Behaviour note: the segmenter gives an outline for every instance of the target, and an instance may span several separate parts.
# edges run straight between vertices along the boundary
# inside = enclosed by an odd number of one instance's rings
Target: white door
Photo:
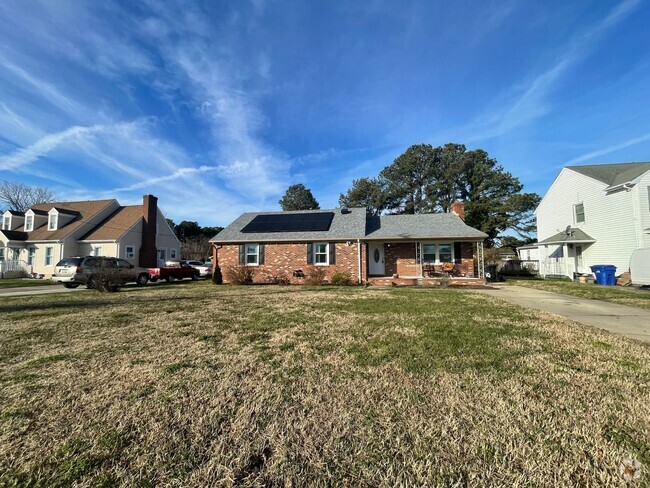
[[[369,269],[369,275],[377,275],[381,276],[385,275],[384,252],[384,243],[369,243],[368,251]]]

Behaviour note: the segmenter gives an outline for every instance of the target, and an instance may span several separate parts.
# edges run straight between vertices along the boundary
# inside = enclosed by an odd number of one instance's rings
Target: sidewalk
[[[60,285],[44,285],[40,286],[31,286],[10,288],[0,289],[0,298],[7,297],[22,296],[63,293],[73,292],[82,289],[86,289],[85,287],[81,287],[74,289],[65,288]]]
[[[568,296],[530,288],[511,285],[496,285],[491,289],[474,290],[478,293],[483,293],[494,297],[503,299],[524,307],[540,310],[565,317],[583,324],[603,329],[642,341],[650,343],[650,310],[643,309],[601,301]]]

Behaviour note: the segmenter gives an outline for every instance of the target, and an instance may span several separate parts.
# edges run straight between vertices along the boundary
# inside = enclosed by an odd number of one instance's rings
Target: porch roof
[[[558,244],[569,244],[592,243],[597,241],[580,229],[571,229],[571,231],[569,232],[562,231],[548,238],[543,240],[538,243],[539,245]]]
[[[11,230],[0,230],[0,234],[1,233],[5,236],[8,241],[23,241],[27,240],[27,236],[28,236],[26,232]]]
[[[368,218],[366,230],[366,239],[375,240],[441,239],[450,239],[476,241],[482,241],[488,237],[485,233],[467,225],[456,215],[449,213],[434,213],[430,214],[409,214],[376,216]]]

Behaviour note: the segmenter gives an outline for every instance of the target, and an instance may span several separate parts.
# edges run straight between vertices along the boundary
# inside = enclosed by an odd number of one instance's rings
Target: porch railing
[[[26,274],[30,272],[30,267],[25,261],[21,260],[4,260],[0,262],[0,279],[4,277],[5,273],[10,272],[20,272]]]

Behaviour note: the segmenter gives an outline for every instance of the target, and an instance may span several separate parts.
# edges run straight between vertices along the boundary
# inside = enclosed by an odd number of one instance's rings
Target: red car
[[[191,266],[186,261],[174,261],[172,262],[166,262],[166,267],[156,268],[149,268],[150,280],[153,282],[164,279],[169,283],[175,280],[181,280],[185,278],[190,278],[193,280],[197,280],[200,274],[199,270]]]

